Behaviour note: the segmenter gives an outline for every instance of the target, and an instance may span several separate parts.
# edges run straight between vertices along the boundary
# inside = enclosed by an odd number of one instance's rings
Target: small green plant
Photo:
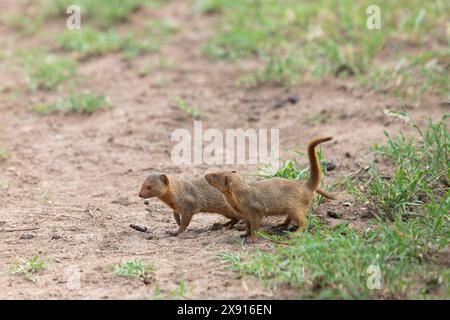
[[[163,291],[160,286],[159,282],[156,283],[154,290],[153,299],[157,300],[166,299],[186,298],[188,294],[188,289],[185,281],[184,280],[180,280],[177,288],[173,289],[163,290],[167,292],[163,294]]]
[[[186,113],[186,114],[195,119],[199,119],[202,117],[202,113],[200,109],[196,107],[191,105],[185,100],[180,97],[175,97],[175,99],[174,99],[179,109],[180,109]]]
[[[138,70],[138,73],[139,77],[145,77],[156,70],[167,70],[171,69],[175,66],[175,62],[171,60],[166,59],[162,57],[160,57],[157,63],[153,63],[147,64],[142,67]]]
[[[154,266],[152,265],[143,263],[141,259],[137,258],[131,261],[126,261],[122,263],[115,267],[114,272],[115,276],[134,278],[144,277],[147,274],[154,271]]]
[[[29,281],[36,282],[38,281],[36,274],[43,270],[47,269],[46,263],[40,260],[38,255],[34,255],[28,260],[21,259],[18,261],[11,264],[8,271],[12,274],[23,274],[25,278]]]
[[[66,100],[61,100],[57,102],[50,104],[43,104],[34,106],[33,110],[38,113],[42,114],[59,113],[82,113],[91,114],[99,109],[110,106],[108,98],[104,95],[95,95],[91,93],[76,94],[78,95],[73,94]]]
[[[71,58],[63,57],[58,57],[54,55],[47,55],[39,53],[21,53],[21,61],[26,71],[29,81],[29,85],[32,90],[40,89],[49,90],[58,88],[63,83],[75,76],[77,68],[77,62]]]
[[[0,162],[7,160],[10,156],[10,154],[7,150],[0,146]]]

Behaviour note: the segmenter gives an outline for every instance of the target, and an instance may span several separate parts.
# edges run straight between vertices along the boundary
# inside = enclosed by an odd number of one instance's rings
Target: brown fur
[[[174,217],[179,227],[178,231],[172,234],[176,235],[186,230],[194,214],[201,212],[214,213],[220,214],[230,219],[227,223],[223,224],[223,226],[233,227],[240,219],[238,214],[228,205],[223,195],[218,191],[207,183],[203,177],[191,180],[184,180],[161,173],[151,173],[144,182],[139,193],[139,197],[146,199],[148,198],[157,197],[167,205],[174,210]]]
[[[296,231],[302,231],[306,228],[307,214],[315,193],[317,192],[328,198],[335,198],[322,190],[319,192],[318,188],[320,181],[320,167],[315,150],[316,146],[321,143],[333,139],[330,137],[316,139],[310,142],[307,147],[310,164],[311,172],[309,181],[305,182],[276,178],[255,182],[249,183],[234,172],[222,171],[206,174],[205,177],[209,184],[210,184],[224,194],[229,205],[243,216],[246,222],[247,227],[246,236],[250,236],[252,240],[255,240],[255,232],[259,229],[261,220],[264,216],[277,215],[287,215],[287,218],[282,225],[288,225],[292,219],[297,223],[299,227]]]

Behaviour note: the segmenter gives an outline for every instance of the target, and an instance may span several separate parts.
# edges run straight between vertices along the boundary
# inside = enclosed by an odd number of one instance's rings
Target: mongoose
[[[205,177],[208,183],[224,194],[229,205],[242,215],[245,220],[247,228],[245,236],[250,236],[251,242],[256,240],[255,233],[260,227],[261,220],[264,216],[275,215],[288,215],[283,225],[288,225],[292,218],[298,225],[297,231],[304,231],[307,221],[307,213],[314,196],[314,193],[318,191],[320,180],[320,165],[314,148],[320,143],[328,141],[333,137],[325,137],[312,140],[308,145],[307,149],[311,171],[309,181],[306,182],[276,178],[249,183],[234,172],[224,171],[220,171],[206,174]],[[328,196],[330,195],[320,190],[323,195]]]
[[[222,226],[231,228],[241,219],[238,213],[233,210],[226,202],[224,195],[207,183],[204,177],[194,179],[189,181],[170,176],[163,173],[154,172],[149,175],[144,182],[139,193],[139,197],[146,199],[148,198],[157,197],[173,210],[175,220],[179,227],[178,231],[171,234],[175,236],[185,231],[189,224],[193,215],[200,212],[217,213],[222,215],[230,219],[227,223],[222,224]]]

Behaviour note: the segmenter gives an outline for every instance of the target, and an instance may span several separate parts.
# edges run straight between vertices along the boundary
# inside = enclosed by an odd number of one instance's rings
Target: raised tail
[[[321,143],[332,140],[332,137],[324,137],[318,138],[313,140],[308,144],[307,149],[310,165],[310,176],[309,180],[306,185],[310,190],[314,192],[319,187],[320,181],[320,166],[315,149],[316,146]]]

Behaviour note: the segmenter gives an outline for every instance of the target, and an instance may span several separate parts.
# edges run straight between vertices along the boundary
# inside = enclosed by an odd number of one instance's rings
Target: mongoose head
[[[221,192],[224,193],[228,192],[233,185],[236,185],[240,183],[242,179],[236,174],[236,171],[219,171],[215,172],[209,173],[205,175],[205,178],[209,184]]]
[[[151,173],[146,179],[142,185],[141,189],[139,193],[139,197],[145,199],[155,197],[160,197],[166,193],[169,189],[169,179],[167,175],[162,173]]]

